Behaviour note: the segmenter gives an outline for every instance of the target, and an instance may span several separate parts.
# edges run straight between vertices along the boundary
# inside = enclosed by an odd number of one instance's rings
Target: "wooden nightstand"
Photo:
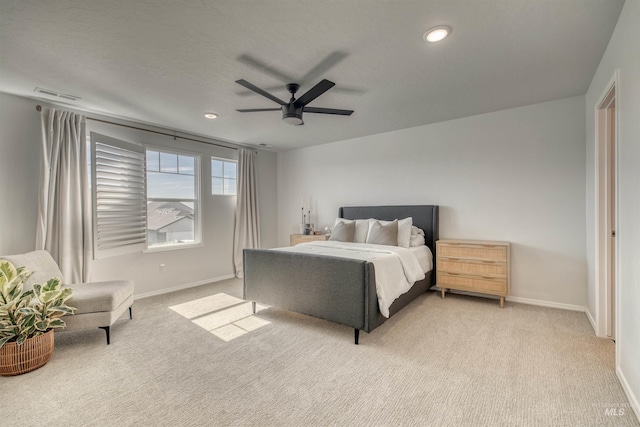
[[[303,243],[315,241],[324,241],[329,239],[329,235],[325,234],[310,235],[298,234],[290,234],[290,246],[294,246],[298,244]]]
[[[493,241],[449,240],[437,240],[436,245],[436,285],[441,288],[443,299],[447,289],[453,289],[495,295],[500,297],[500,307],[503,308],[505,297],[509,295],[510,287],[510,243]]]

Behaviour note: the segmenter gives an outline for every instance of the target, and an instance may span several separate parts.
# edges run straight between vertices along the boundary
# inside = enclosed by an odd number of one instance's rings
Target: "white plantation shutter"
[[[145,149],[141,146],[91,132],[93,205],[94,225],[94,258],[141,251],[145,249],[146,229],[146,190]]]

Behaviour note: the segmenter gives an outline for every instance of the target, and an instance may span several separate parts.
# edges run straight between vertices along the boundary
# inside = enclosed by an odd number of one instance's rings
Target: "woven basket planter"
[[[54,349],[54,330],[52,329],[45,333],[45,334],[27,339],[21,346],[14,342],[4,344],[0,349],[0,376],[11,376],[23,374],[39,368],[48,362]]]

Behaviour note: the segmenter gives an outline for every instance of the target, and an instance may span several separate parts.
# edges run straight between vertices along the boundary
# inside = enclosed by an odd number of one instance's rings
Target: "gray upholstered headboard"
[[[424,230],[426,244],[431,250],[435,258],[436,242],[439,238],[438,205],[410,205],[408,206],[375,206],[343,207],[339,208],[338,217],[348,219],[363,219],[374,218],[382,220],[387,220],[402,219],[408,217],[412,217],[413,221],[413,225]]]

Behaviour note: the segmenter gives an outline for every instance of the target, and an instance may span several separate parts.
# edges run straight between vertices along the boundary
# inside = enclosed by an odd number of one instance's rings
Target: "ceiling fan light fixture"
[[[303,123],[302,119],[302,115],[303,109],[301,108],[297,108],[294,104],[290,103],[282,106],[282,120],[286,123],[294,126],[299,125]]]
[[[284,116],[282,120],[286,123],[294,126],[302,124],[302,118],[299,116],[295,115],[291,115],[289,116]]]
[[[425,32],[423,36],[423,39],[428,42],[434,43],[442,40],[448,36],[451,32],[451,27],[444,25],[440,25],[442,26],[437,26],[430,29]]]
[[[205,113],[204,116],[205,118],[210,119],[214,119],[218,118],[218,114],[214,113]]]

